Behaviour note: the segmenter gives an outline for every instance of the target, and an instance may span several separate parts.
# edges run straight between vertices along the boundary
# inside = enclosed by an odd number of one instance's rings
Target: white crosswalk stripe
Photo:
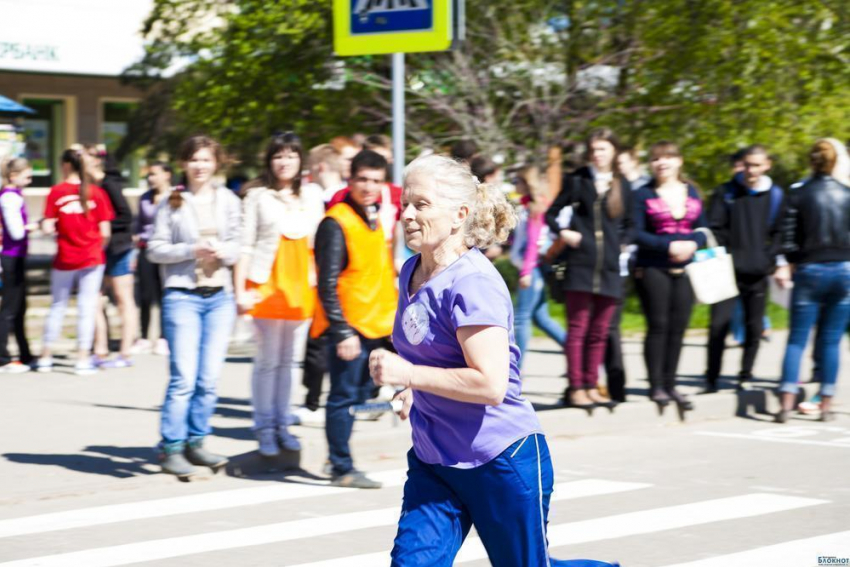
[[[311,538],[377,528],[383,528],[390,539],[399,515],[400,505],[390,507],[285,521],[238,529],[221,530],[75,551],[60,551],[52,554],[1,562],[0,567],[110,567],[271,544],[299,542]],[[322,483],[308,484],[293,483],[257,488],[248,488],[81,509],[0,521],[0,538],[25,537],[59,530],[91,529],[123,522],[169,517],[216,510],[237,509],[299,499],[298,507],[309,509],[311,499],[319,504],[340,494],[358,495],[367,493],[353,489],[339,489]],[[548,535],[554,557],[567,554],[566,546],[647,534],[803,509],[830,503],[825,500],[761,492],[706,500],[590,519],[550,525]],[[816,564],[818,556],[832,550],[837,553],[850,539],[850,532],[842,532],[787,543],[767,546],[667,567],[742,567],[754,565],[797,565]],[[589,478],[556,484],[552,502],[640,491],[652,488],[651,484]],[[372,567],[389,563],[389,549],[352,556],[343,556],[301,564],[296,567]],[[459,564],[486,559],[486,553],[480,539],[472,536],[464,544],[455,562]],[[406,470],[393,470],[369,475],[385,483],[385,487],[397,490],[404,482]]]
[[[335,495],[359,490],[354,489],[334,487],[325,482],[311,484],[291,483],[272,486],[203,493],[194,495],[132,503],[97,507],[0,521],[0,538],[60,530],[85,527],[129,521],[216,510],[297,499]],[[400,469],[370,474],[370,478],[383,482],[385,487],[401,486],[406,478],[406,470]]]
[[[760,566],[783,567],[797,567],[811,565],[818,565],[818,558],[829,553],[844,553],[846,558],[850,553],[850,531],[836,533],[792,541],[737,553],[724,555],[682,564],[672,565],[666,567],[747,567]],[[834,566],[842,563],[833,563]]]
[[[400,509],[398,505],[387,509],[278,523],[251,528],[164,539],[2,563],[4,567],[38,566],[45,567],[75,567],[81,565],[89,567],[108,567],[189,555],[197,553],[287,541],[374,527],[394,525],[398,520]],[[553,500],[567,500],[642,489],[652,486],[647,484],[610,481],[597,479],[585,479],[556,485]],[[103,508],[112,508],[115,513],[124,513],[115,521],[126,521],[133,512],[140,518],[150,518],[154,512],[135,503],[123,509],[119,506],[98,508],[67,513],[65,525],[69,527],[89,526],[106,523]],[[174,499],[179,505],[170,504],[169,515],[201,510],[204,503],[193,496]],[[231,504],[238,493],[255,489],[245,489],[241,491],[226,491],[226,498],[218,501],[219,507],[206,509],[221,509],[225,503]],[[400,479],[404,470],[369,475],[384,480]],[[28,518],[29,534],[38,531],[33,528],[42,516]],[[340,492],[338,488],[319,486],[304,486],[311,489]],[[304,495],[306,490],[286,493]],[[168,500],[156,501],[168,505]],[[216,497],[212,494],[197,496]],[[54,527],[60,523],[54,519]],[[77,526],[70,526],[72,520]],[[280,488],[296,488],[289,486]]]
[[[771,494],[750,494],[741,496],[700,502],[563,524],[550,525],[548,534],[551,549],[564,546],[655,532],[715,522],[756,516],[823,504],[827,501]],[[388,551],[364,554],[353,557],[302,564],[294,567],[368,567],[385,563]],[[467,538],[455,562],[457,564],[486,558],[487,554],[479,538]]]

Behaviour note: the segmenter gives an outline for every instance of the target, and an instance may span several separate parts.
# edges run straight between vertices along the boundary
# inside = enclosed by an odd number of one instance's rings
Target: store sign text
[[[34,45],[18,43],[4,42],[0,42],[0,59],[40,61],[58,61],[58,47],[49,45]]]

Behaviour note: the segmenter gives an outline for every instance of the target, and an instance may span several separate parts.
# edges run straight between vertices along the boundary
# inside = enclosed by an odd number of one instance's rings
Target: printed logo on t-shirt
[[[78,195],[68,195],[57,199],[56,205],[61,213],[66,214],[83,214],[83,211],[80,200]],[[88,202],[90,211],[91,210],[97,207],[96,202],[90,199]]]
[[[402,317],[402,326],[406,339],[410,344],[415,346],[421,344],[424,340],[428,333],[430,328],[429,323],[429,316],[426,307],[419,303],[411,303],[405,310]]]

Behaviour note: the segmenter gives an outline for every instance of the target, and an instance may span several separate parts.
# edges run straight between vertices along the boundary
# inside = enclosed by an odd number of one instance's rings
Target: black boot
[[[162,472],[184,478],[191,476],[196,470],[183,454],[184,447],[181,443],[180,445],[165,445],[160,448],[159,460],[162,470]]]
[[[190,440],[186,446],[185,455],[189,462],[198,466],[205,466],[210,468],[214,471],[217,471],[228,463],[228,458],[223,456],[212,453],[203,448],[203,439],[198,439],[194,440]]]

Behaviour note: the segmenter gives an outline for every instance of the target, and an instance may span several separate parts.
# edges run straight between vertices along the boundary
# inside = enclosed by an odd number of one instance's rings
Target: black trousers
[[[768,276],[752,276],[738,274],[736,279],[743,307],[745,324],[745,340],[739,377],[741,381],[751,378],[753,366],[758,352],[763,331],[763,320],[766,309],[768,282]],[[711,320],[708,352],[707,381],[709,385],[715,385],[720,375],[726,338],[729,332],[737,297],[711,306]]]
[[[609,396],[615,401],[622,402],[626,402],[626,394],[625,390],[626,378],[624,363],[620,329],[624,305],[623,301],[619,301],[616,311],[612,318],[609,329],[604,362]]]
[[[25,331],[26,295],[25,258],[0,255],[0,265],[2,265],[2,278],[3,286],[0,304],[0,365],[8,364],[12,360],[8,350],[8,337],[10,332],[14,332],[19,351],[20,361],[25,364],[29,364],[33,358],[30,351]]]
[[[635,276],[636,287],[648,325],[644,346],[644,356],[651,388],[669,390],[675,387],[678,364],[685,332],[689,323],[694,301],[694,296],[689,280],[684,273],[670,273],[667,269],[651,268],[637,268]]]
[[[309,409],[313,411],[317,410],[320,406],[320,398],[324,376],[327,370],[327,351],[325,345],[326,340],[323,336],[316,339],[308,338],[304,363],[303,384],[307,389],[307,393],[304,405]]]
[[[140,311],[140,324],[141,338],[148,339],[152,308],[154,304],[160,306],[160,334],[164,328],[162,320],[162,301],[163,291],[159,266],[151,262],[147,257],[146,248],[140,248],[137,260],[136,298]]]

